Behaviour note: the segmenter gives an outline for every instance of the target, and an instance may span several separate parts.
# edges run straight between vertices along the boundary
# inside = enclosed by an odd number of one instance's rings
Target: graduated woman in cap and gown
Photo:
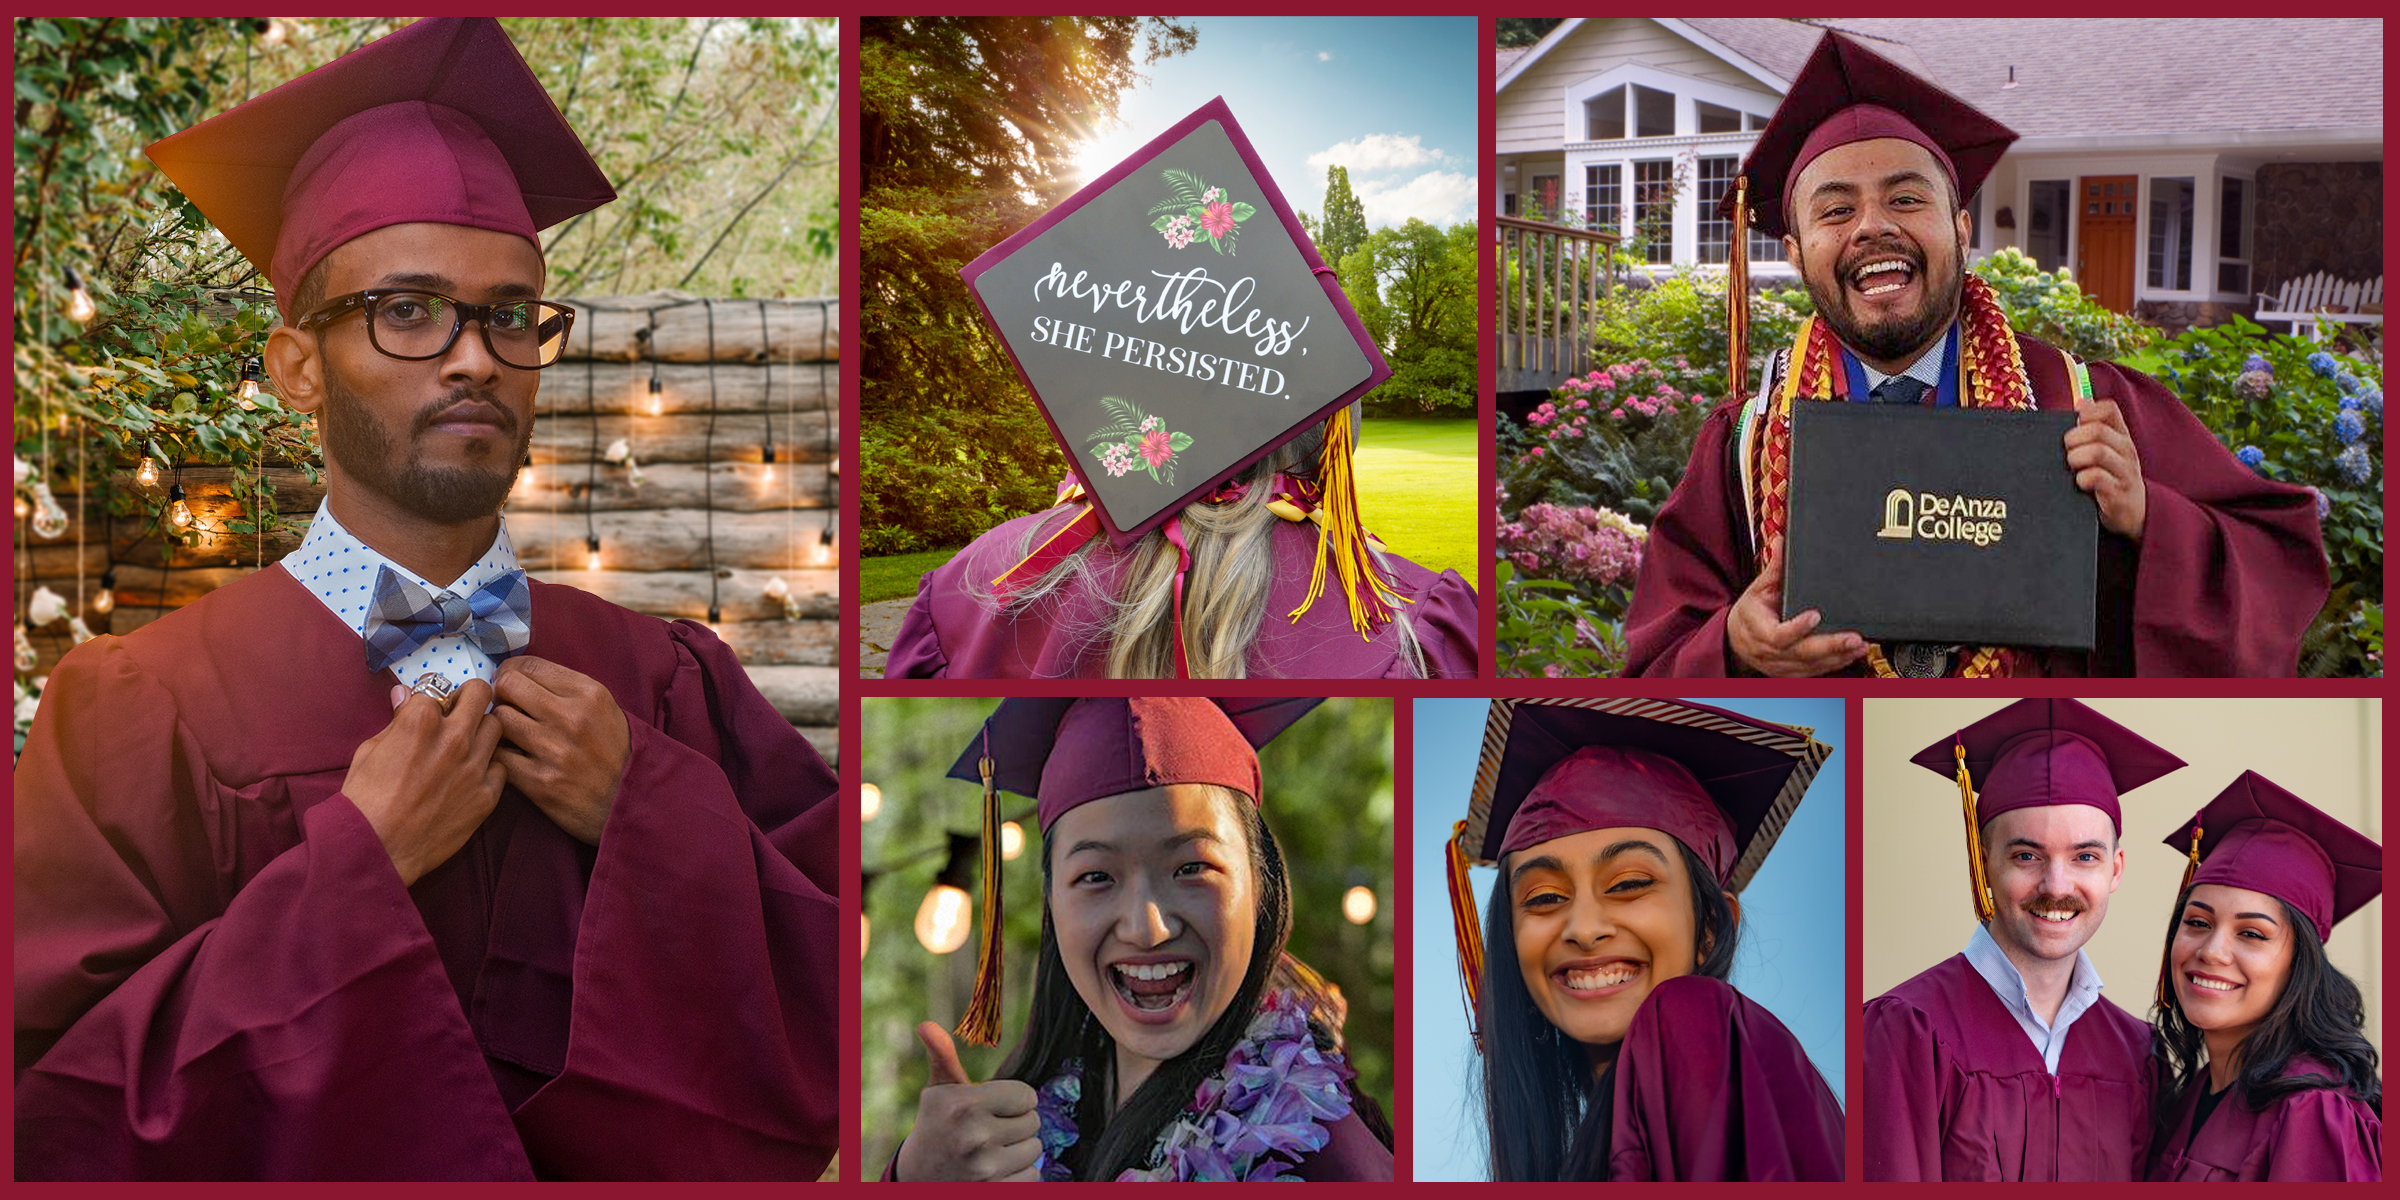
[[[1830,749],[1798,730],[1683,701],[1493,701],[1474,798],[1448,847],[1452,911],[1484,1069],[1481,1080],[1492,1179],[1507,1182],[1838,1180],[1843,1177],[1843,1112],[1801,1044],[1779,1020],[1728,984],[1740,928],[1739,892],[1763,860]],[[1482,929],[1478,931],[1467,867],[1481,861],[1500,869]]]
[[[2181,760],[2078,700],[2020,700],[1923,749],[1909,760],[1955,783],[1967,835],[1971,903],[1978,923],[1963,950],[1867,1002],[1863,1017],[1865,1168],[1868,1181],[2130,1181],[2140,1177],[2149,1143],[2151,1091],[2155,1073],[2149,1027],[2102,994],[2102,980],[2083,947],[2100,928],[2123,872],[2120,796],[2184,766]]]
[[[2166,943],[2156,1025],[2171,1070],[2161,1077],[2157,1138],[2147,1177],[2153,1182],[2382,1181],[2380,1095],[2376,1048],[2366,1039],[2360,989],[2327,960],[2324,942],[2335,924],[2380,894],[2381,846],[2255,773],[2245,772],[2165,842],[2191,856]]]
[[[983,1045],[997,1042],[1000,973],[997,910],[998,791],[1035,796],[1043,839],[1044,911],[1030,1022],[999,1080],[975,1084],[960,1067],[949,1035],[931,1022],[919,1027],[932,1068],[914,1126],[886,1173],[886,1180],[1387,1181],[1394,1175],[1390,1128],[1372,1099],[1353,1091],[1341,1050],[1339,1003],[1322,979],[1284,952],[1293,917],[1286,865],[1259,811],[1264,790],[1256,750],[1316,706],[1317,699],[1005,699],[951,773],[985,783],[983,924],[977,990],[958,1034]]]

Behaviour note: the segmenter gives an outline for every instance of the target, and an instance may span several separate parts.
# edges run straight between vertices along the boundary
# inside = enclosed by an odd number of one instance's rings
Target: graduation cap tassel
[[[1745,382],[1747,355],[1749,275],[1747,257],[1747,244],[1750,212],[1747,197],[1747,175],[1740,175],[1734,182],[1731,234],[1727,278],[1727,326],[1729,345],[1727,397],[1738,407],[1745,398]]]
[[[2187,860],[2187,864],[2177,891],[2179,899],[2189,890],[2200,860],[2200,846],[2205,831],[2199,821],[2195,819]],[[2159,976],[2156,1003],[2163,1008],[2171,999],[2169,967],[2166,956],[2163,952]],[[2170,933],[2170,948],[2173,939]]]
[[[1475,910],[1467,855],[1461,844],[1468,823],[1461,821],[1454,824],[1452,837],[1446,844],[1447,879],[1463,993],[1466,1003],[1469,1028],[1478,1052],[1482,1050],[1478,1016],[1480,1009],[1480,989],[1483,976],[1483,940]]]
[[[977,1045],[990,1046],[997,1043],[1002,965],[1001,837],[998,792],[988,730],[984,732],[985,751],[979,762],[984,789],[981,823],[980,861],[983,895],[975,987],[966,1011],[955,1029],[956,1036]]]
[[[1960,786],[1970,860],[1971,888],[1979,922],[1987,922],[1995,915],[1996,909],[1985,873],[1985,858],[1971,773],[1966,762],[1966,753],[1961,738],[1953,744],[1957,765],[1957,780]]]
[[[1323,515],[1310,585],[1302,602],[1287,614],[1295,623],[1325,591],[1329,560],[1349,602],[1352,628],[1365,640],[1371,640],[1375,629],[1392,618],[1389,605],[1403,600],[1376,572],[1359,519],[1353,472],[1354,433],[1347,406],[1327,421],[1318,466]]]

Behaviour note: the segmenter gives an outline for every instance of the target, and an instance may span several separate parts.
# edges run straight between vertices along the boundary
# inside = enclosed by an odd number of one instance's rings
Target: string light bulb
[[[259,359],[251,358],[244,361],[243,367],[237,392],[237,400],[241,408],[248,410],[255,409],[255,399],[258,395],[263,377],[263,370]]]
[[[654,371],[648,382],[646,399],[644,403],[646,415],[656,417],[663,414],[663,393],[662,384],[654,366]]]
[[[169,491],[169,503],[167,514],[170,523],[178,529],[190,528],[195,517],[186,503],[184,489],[178,484],[172,484]]]
[[[827,563],[831,557],[835,537],[830,524],[821,529],[819,538],[811,553],[813,564],[820,565]]]
[[[64,270],[64,281],[68,290],[67,311],[70,318],[79,323],[89,323],[96,314],[96,306],[83,279],[75,268],[69,264]]]
[[[878,785],[871,783],[862,783],[860,795],[862,822],[874,820],[879,814],[882,802],[882,794]]]
[[[587,561],[587,570],[596,571],[602,569],[601,550],[601,542],[597,534],[587,536],[586,542],[588,554]]]
[[[284,42],[287,34],[287,27],[279,18],[267,18],[258,21],[258,35],[261,43],[270,46],[278,46]]]
[[[156,460],[147,454],[140,459],[135,472],[135,478],[138,484],[145,487],[155,486],[159,478],[159,469]]]
[[[865,959],[871,938],[871,922],[868,915],[863,908],[860,914],[860,956],[862,961]]]
[[[770,443],[764,446],[762,450],[762,461],[764,465],[761,480],[763,485],[770,485],[774,482],[776,474],[776,452],[774,446]]]
[[[32,510],[30,501],[23,492],[16,492],[14,500],[14,515],[17,520],[23,521],[30,515]]]
[[[706,624],[712,633],[722,634],[721,621],[721,611],[718,605],[713,604],[708,607]]]
[[[1345,918],[1354,925],[1364,925],[1372,921],[1377,911],[1377,899],[1372,889],[1363,885],[1350,887],[1343,897],[1342,908]]]
[[[34,534],[45,539],[56,539],[63,536],[69,528],[69,516],[54,496],[46,480],[36,479],[31,486],[33,505],[31,527]]]
[[[1004,861],[1014,861],[1022,855],[1025,843],[1024,829],[1018,822],[1010,821],[1000,825],[1001,845],[1001,855]]]
[[[90,604],[90,611],[95,614],[104,616],[112,611],[116,603],[114,592],[117,582],[117,575],[113,566],[105,570],[100,580],[100,588]]]
[[[921,903],[913,926],[919,942],[931,953],[945,955],[956,951],[967,941],[973,926],[973,905],[966,888],[971,879],[972,864],[978,853],[978,840],[974,835],[949,834],[949,859]]]

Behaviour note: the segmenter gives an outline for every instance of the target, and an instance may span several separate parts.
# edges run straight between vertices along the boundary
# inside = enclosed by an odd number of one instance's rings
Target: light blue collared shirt
[[[2017,1020],[2052,1075],[2057,1075],[2060,1058],[2073,1022],[2100,1000],[2102,981],[2088,956],[2078,949],[2072,976],[2055,1019],[2046,1025],[2033,1010],[2021,973],[1983,926],[1979,925],[1962,953]]]
[[[444,583],[427,580],[373,549],[339,524],[327,503],[322,501],[300,546],[279,563],[362,639],[361,670],[366,667],[363,645],[368,609],[379,567],[388,566],[398,575],[436,595],[446,590],[465,597],[519,566],[503,517],[492,546],[456,580]],[[445,675],[454,687],[473,677],[492,682],[497,664],[462,634],[434,637],[389,667],[403,684],[413,683],[425,671]]]
[[[1945,334],[1923,355],[1901,373],[1924,384],[1929,396],[1940,390],[1950,338]],[[1894,376],[1879,371],[1862,358],[1857,363],[1868,379],[1870,391],[1879,387]]]

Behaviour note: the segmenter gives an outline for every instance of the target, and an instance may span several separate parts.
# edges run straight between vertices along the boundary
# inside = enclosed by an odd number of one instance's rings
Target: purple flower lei
[[[1347,1083],[1355,1074],[1338,1054],[1319,1051],[1308,1023],[1306,1006],[1293,994],[1277,991],[1267,994],[1241,1040],[1228,1055],[1220,1072],[1200,1085],[1190,1103],[1158,1136],[1146,1168],[1124,1171],[1118,1182],[1164,1181],[1275,1182],[1330,1140],[1329,1128],[1353,1111]],[[1079,1137],[1072,1114],[1081,1096],[1081,1062],[1075,1059],[1037,1091],[1041,1178],[1054,1183],[1068,1180],[1072,1173],[1060,1159]]]

